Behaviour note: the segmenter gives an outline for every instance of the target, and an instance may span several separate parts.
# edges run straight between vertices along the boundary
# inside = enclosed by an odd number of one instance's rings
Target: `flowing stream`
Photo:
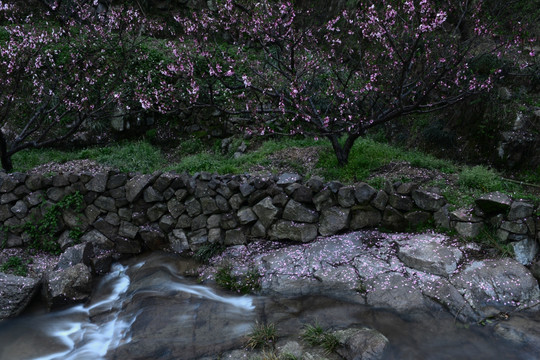
[[[16,319],[0,322],[0,359],[16,360],[21,359],[56,360],[65,359],[197,359],[207,356],[217,358],[221,352],[244,347],[247,335],[256,322],[276,323],[280,339],[290,338],[297,341],[303,325],[317,323],[322,326],[337,329],[358,325],[373,327],[390,339],[390,346],[383,358],[391,359],[537,359],[538,355],[517,347],[494,336],[489,328],[478,326],[462,326],[446,313],[402,315],[319,296],[295,298],[272,298],[252,296],[239,296],[206,286],[197,285],[193,279],[182,277],[186,264],[169,254],[154,253],[125,263],[114,265],[111,272],[101,279],[89,303],[50,313],[36,312],[28,313]]]

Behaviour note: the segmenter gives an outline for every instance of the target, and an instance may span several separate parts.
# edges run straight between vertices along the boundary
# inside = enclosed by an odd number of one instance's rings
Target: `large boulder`
[[[92,278],[90,269],[82,263],[63,269],[58,269],[47,272],[44,278],[44,294],[47,300],[48,305],[52,308],[68,304],[72,304],[86,300],[90,295],[92,288]]]
[[[532,302],[540,300],[540,291],[537,280],[533,277],[529,270],[514,259],[505,258],[493,260],[474,261],[457,274],[456,274],[449,279],[453,284],[463,295],[468,302],[479,315],[483,317],[489,317],[504,311],[508,312],[522,305],[526,305]]]
[[[389,344],[389,340],[381,333],[373,329],[365,327],[360,328],[351,328],[344,330],[335,331],[333,334],[339,339],[339,345],[337,348],[337,353],[345,359],[348,360],[376,360],[382,358],[385,350]]]
[[[503,193],[499,192],[493,192],[491,193],[485,194],[476,199],[475,201],[478,206],[484,213],[488,214],[499,213],[503,213],[509,210],[512,202],[512,199],[507,195]]]
[[[444,197],[438,194],[424,190],[414,190],[412,193],[412,197],[415,203],[419,208],[423,210],[435,212],[439,210],[443,206],[447,203]]]
[[[322,211],[321,219],[319,228],[319,232],[322,236],[326,236],[333,235],[344,229],[346,229],[349,225],[349,219],[350,209],[335,206],[328,209]]]
[[[253,211],[257,216],[266,229],[273,223],[276,218],[279,211],[273,204],[271,197],[266,197],[255,205],[253,207]]]
[[[9,318],[19,315],[25,308],[31,300],[38,290],[41,284],[40,280],[32,278],[13,275],[0,272],[0,321]]]
[[[310,223],[314,223],[318,221],[319,217],[317,212],[306,207],[297,201],[290,199],[285,207],[283,214],[283,219],[298,222]]]
[[[462,252],[458,249],[454,247],[441,244],[440,238],[427,235],[423,235],[414,238],[401,244],[399,248],[398,257],[404,264],[412,268],[422,271],[437,275],[446,276],[453,273],[457,269],[457,265],[462,257]]]

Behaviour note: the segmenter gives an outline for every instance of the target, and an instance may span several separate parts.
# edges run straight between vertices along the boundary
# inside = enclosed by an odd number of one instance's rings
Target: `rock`
[[[143,197],[144,201],[148,203],[159,202],[164,200],[164,198],[163,194],[155,189],[151,186],[148,186],[143,192]]]
[[[199,199],[200,203],[201,203],[201,207],[203,214],[207,215],[212,214],[218,211],[218,208],[216,202],[213,197],[207,196]]]
[[[167,207],[170,214],[176,219],[186,210],[185,206],[179,201],[175,198],[171,198],[167,203]]]
[[[312,191],[316,193],[320,192],[323,188],[324,187],[324,183],[323,179],[317,176],[313,176],[307,181],[306,186],[308,186]]]
[[[111,224],[104,220],[104,218],[100,218],[94,222],[93,227],[102,234],[109,239],[114,239],[118,233],[118,226],[111,225]]]
[[[302,178],[299,174],[293,173],[285,173],[281,175],[280,175],[277,182],[277,185],[285,186],[298,182],[302,180]]]
[[[379,190],[376,195],[371,202],[371,205],[377,209],[383,212],[388,202],[388,195],[385,191],[381,190]]]
[[[348,360],[375,360],[382,359],[384,352],[389,344],[389,340],[384,335],[373,329],[364,327],[360,328],[352,328],[336,331],[332,333],[339,339],[339,345],[336,352],[345,359]]]
[[[159,250],[166,249],[168,246],[166,237],[162,230],[158,226],[154,224],[153,226],[146,226],[139,229],[139,233],[145,245],[151,250]]]
[[[520,201],[514,201],[510,207],[510,210],[507,216],[507,219],[511,221],[526,218],[532,216],[534,211],[534,208],[532,204]]]
[[[537,353],[540,352],[540,328],[538,325],[538,319],[531,319],[518,314],[513,315],[508,320],[499,322],[494,328],[495,334],[513,343],[517,346],[523,346],[528,347]]]
[[[16,202],[16,204],[12,207],[11,208],[11,212],[20,219],[24,218],[28,213],[28,208],[25,202],[21,200],[20,200]]]
[[[300,203],[292,199],[290,199],[285,207],[282,217],[286,220],[290,220],[295,222],[312,223],[316,223],[319,219],[319,215],[317,212],[306,207]]]
[[[385,227],[392,230],[397,231],[403,231],[407,228],[408,224],[407,220],[404,218],[403,214],[389,205],[385,209],[383,213],[381,225]]]
[[[114,212],[117,210],[114,198],[102,196],[98,196],[94,202],[94,205],[99,208],[106,211]]]
[[[423,210],[434,212],[438,211],[443,206],[446,204],[446,199],[442,196],[438,194],[431,192],[423,190],[414,190],[412,193],[412,197],[416,206]]]
[[[142,175],[137,175],[130,179],[125,185],[126,189],[126,199],[131,203],[135,201],[139,197],[142,192],[155,176],[151,174],[144,174]]]
[[[229,199],[229,203],[232,209],[236,210],[240,209],[240,208],[244,201],[244,198],[239,194],[235,194]]]
[[[66,269],[72,266],[82,263],[87,265],[90,264],[90,259],[93,254],[93,246],[89,243],[81,243],[68,248],[62,253],[54,270],[61,270]]]
[[[436,226],[441,227],[445,229],[450,229],[450,219],[449,206],[445,205],[442,207],[432,215]]]
[[[409,212],[404,215],[405,219],[410,225],[413,229],[414,228],[427,224],[428,222],[432,217],[431,213],[430,212],[422,211],[412,211],[410,212]]]
[[[367,290],[366,300],[368,305],[377,307],[390,308],[398,312],[403,313],[419,310],[425,311],[427,308],[422,293],[414,283],[413,279],[407,278],[402,274],[395,272],[389,272],[376,275],[372,278],[365,281],[365,286]]]
[[[308,242],[314,240],[317,236],[317,226],[312,224],[292,222],[292,221],[280,220],[272,226],[269,232],[270,237],[275,239],[282,240],[288,240],[304,242]]]
[[[180,229],[175,229],[170,233],[168,234],[169,240],[169,248],[175,252],[180,253],[184,251],[189,249],[189,243],[186,235],[184,231]]]
[[[193,230],[198,230],[204,228],[206,228],[208,217],[205,215],[202,214],[192,219],[191,228]]]
[[[257,216],[253,211],[252,209],[248,207],[244,207],[237,212],[237,216],[240,223],[240,224],[244,225],[257,221]]]
[[[517,261],[523,265],[530,265],[538,253],[539,251],[539,245],[537,240],[533,238],[526,238],[526,239],[516,242],[511,243],[514,251],[514,257]]]
[[[52,201],[54,202],[58,202],[64,198],[65,192],[63,188],[56,188],[52,187],[46,190],[47,198]]]
[[[319,226],[319,233],[323,236],[327,236],[335,234],[349,226],[349,219],[350,209],[346,208],[336,207],[331,207],[331,208],[323,210],[321,216],[321,220]]]
[[[355,195],[355,188],[352,186],[346,186],[339,189],[337,197],[339,205],[342,207],[347,208],[351,207],[356,204],[354,203],[356,202]]]
[[[369,185],[365,183],[361,183],[355,187],[355,195],[356,199],[360,205],[367,205],[373,198],[377,193],[377,192],[374,188]]]
[[[154,222],[156,221],[167,212],[168,209],[166,205],[162,203],[156,203],[156,204],[148,209],[146,213],[150,222]]]
[[[163,193],[169,186],[175,178],[175,175],[170,173],[162,173],[156,180],[153,185],[154,188],[159,192]]]
[[[337,201],[334,196],[331,190],[327,189],[324,189],[313,197],[313,203],[314,203],[317,210],[318,211],[329,208],[333,206],[337,205]]]
[[[190,248],[192,251],[196,251],[203,245],[207,243],[208,243],[208,234],[206,229],[199,229],[201,230],[194,231],[190,233],[189,232],[188,239]]]
[[[131,239],[135,239],[136,236],[139,230],[139,228],[131,223],[126,221],[121,221],[118,234],[119,236]]]
[[[215,214],[208,217],[206,226],[211,229],[212,228],[219,228],[221,221],[221,215],[219,214]]]
[[[461,271],[450,278],[451,283],[460,291],[471,306],[481,317],[486,318],[497,314],[502,311],[509,312],[522,305],[525,306],[531,302],[540,300],[540,291],[537,281],[525,267],[515,260],[507,258],[502,259],[477,261],[472,262]]]
[[[458,249],[454,247],[442,245],[437,237],[433,237],[428,235],[421,235],[413,237],[411,240],[401,243],[399,248],[398,257],[406,266],[422,271],[441,276],[447,276],[451,274],[457,269],[457,265],[462,257],[462,252]]]
[[[350,223],[350,227],[352,230],[356,230],[368,227],[368,228],[375,227],[379,225],[382,219],[381,212],[373,208],[369,207],[367,207],[357,210],[353,210]]]
[[[306,186],[302,185],[300,185],[294,192],[292,195],[293,199],[299,202],[304,203],[312,203],[313,195],[313,190],[310,188]]]
[[[277,215],[279,211],[273,204],[271,197],[266,197],[255,205],[253,207],[253,211],[257,216],[259,220],[266,229],[276,220]]]
[[[502,213],[506,212],[511,206],[512,200],[509,196],[500,192],[494,192],[485,194],[476,199],[475,202],[480,209],[487,214]]]
[[[393,194],[389,196],[389,202],[388,200],[389,205],[393,207],[395,209],[403,211],[410,211],[413,207],[413,203],[411,198],[410,197],[397,194]]]
[[[250,195],[255,191],[255,187],[247,183],[244,183],[240,185],[239,189],[242,196],[246,198]]]
[[[117,237],[115,240],[115,251],[119,253],[120,254],[128,254],[130,255],[137,254],[141,253],[142,249],[141,244],[137,241],[128,239],[121,237]]]
[[[49,307],[53,308],[69,304],[77,303],[86,300],[90,295],[92,288],[92,278],[90,270],[86,265],[81,263],[67,268],[47,272],[44,279],[44,291]]]
[[[89,191],[92,191],[98,193],[103,193],[106,189],[107,187],[108,175],[106,172],[105,174],[101,173],[102,174],[95,174],[89,182],[85,184],[85,188]]]
[[[477,237],[484,226],[484,224],[479,222],[456,222],[454,226],[455,229],[459,235],[465,238],[473,238]]]
[[[520,221],[503,221],[501,224],[500,228],[514,234],[523,234],[521,235],[527,234],[528,229],[526,224],[525,224]]]
[[[25,185],[32,191],[40,190],[42,187],[42,182],[43,178],[42,175],[36,174],[32,174],[27,177],[27,178],[25,182]]]
[[[15,317],[23,311],[30,302],[41,286],[41,281],[38,279],[7,274],[0,272],[0,321],[9,318]]]
[[[160,219],[158,224],[160,229],[164,231],[165,233],[169,233],[175,226],[176,225],[176,221],[171,215],[167,214],[163,216]]]
[[[187,214],[191,217],[194,217],[202,213],[202,209],[201,205],[199,201],[193,197],[189,197],[185,202],[184,205],[185,205]]]
[[[115,189],[126,184],[127,180],[127,176],[124,172],[119,174],[115,174],[110,176],[107,182],[107,189]]]
[[[250,232],[251,236],[255,237],[262,238],[266,237],[267,229],[260,221],[257,221],[252,227]]]
[[[108,249],[113,249],[114,247],[114,243],[110,240],[107,237],[97,230],[94,229],[84,234],[80,239],[81,243],[90,243],[98,245],[98,247]]]
[[[234,229],[230,230],[225,231],[225,239],[224,244],[229,246],[232,245],[241,245],[245,243],[246,239],[244,231],[241,229]]]

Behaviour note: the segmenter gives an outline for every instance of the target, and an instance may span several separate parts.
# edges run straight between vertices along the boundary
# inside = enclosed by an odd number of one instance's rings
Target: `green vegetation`
[[[224,245],[217,243],[213,243],[209,244],[205,244],[203,245],[195,252],[194,257],[199,261],[203,263],[208,263],[209,260],[213,257],[222,253],[225,249]]]
[[[510,243],[505,243],[499,239],[494,229],[488,227],[484,227],[480,232],[480,234],[473,240],[480,244],[486,245],[493,249],[495,249],[500,257],[514,257],[514,252],[513,248]]]
[[[251,349],[270,349],[274,348],[277,338],[277,332],[275,324],[260,324],[257,322],[252,328],[252,330],[248,337],[246,346]]]
[[[215,280],[218,285],[226,289],[240,293],[245,294],[257,291],[260,289],[260,274],[254,269],[250,269],[246,274],[241,276],[237,276],[232,273],[232,265],[226,265],[219,269],[215,275]]]
[[[75,193],[65,196],[62,200],[55,204],[43,202],[41,206],[44,211],[41,219],[36,219],[23,225],[23,230],[29,235],[31,240],[30,244],[30,248],[47,252],[54,254],[61,254],[61,248],[57,241],[57,235],[59,223],[58,222],[63,210],[71,209],[80,212],[83,204],[83,196],[78,192]],[[81,230],[75,229],[69,233],[76,242],[82,234]]]
[[[4,263],[0,265],[0,272],[8,272],[18,276],[26,276],[28,272],[28,263],[19,257],[17,256],[10,256]]]
[[[309,324],[305,326],[303,331],[301,335],[302,339],[307,343],[312,346],[321,346],[328,353],[334,352],[339,345],[339,339],[334,335],[323,329],[319,324],[315,323],[314,325]]]

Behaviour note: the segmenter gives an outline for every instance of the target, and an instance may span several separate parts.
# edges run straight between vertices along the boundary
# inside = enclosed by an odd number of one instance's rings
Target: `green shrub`
[[[339,339],[334,335],[324,330],[319,324],[315,323],[315,325],[309,324],[305,326],[303,331],[301,335],[302,339],[307,343],[312,346],[321,346],[328,353],[334,352],[339,345]]]
[[[241,276],[237,276],[232,273],[232,265],[227,265],[222,267],[216,272],[215,276],[215,280],[218,285],[226,289],[244,294],[254,292],[260,289],[260,274],[254,269],[250,269],[246,274]]]
[[[10,256],[7,260],[7,261],[0,265],[0,271],[5,272],[10,272],[18,276],[26,276],[28,272],[27,262],[21,259],[20,257],[16,256]]]

